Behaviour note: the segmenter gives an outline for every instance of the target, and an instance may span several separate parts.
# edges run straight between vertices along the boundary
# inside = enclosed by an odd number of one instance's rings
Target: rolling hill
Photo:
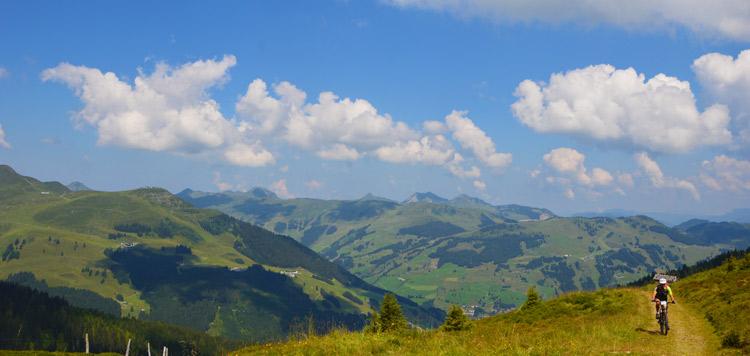
[[[362,200],[350,201],[299,199],[282,200],[277,197],[254,197],[244,193],[206,193],[183,191],[178,196],[202,207],[216,209],[243,220],[289,235],[372,284],[391,290],[425,306],[447,309],[453,303],[465,306],[477,316],[490,315],[517,307],[524,299],[524,294],[529,285],[536,285],[547,298],[571,291],[588,290],[625,284],[655,270],[663,271],[693,263],[726,250],[750,246],[750,224],[702,223],[685,231],[670,228],[646,216],[615,218],[559,218],[547,210],[516,205],[493,206],[478,199],[463,195],[449,201],[428,193],[415,195],[401,204],[384,200]]]
[[[199,209],[163,189],[145,188],[122,192],[71,191],[60,183],[44,182],[20,175],[7,166],[0,166],[0,246],[3,252],[0,264],[0,279],[27,272],[25,280],[32,284],[42,282],[50,288],[66,287],[92,291],[102,297],[119,303],[122,315],[166,322],[232,338],[256,340],[279,339],[308,317],[321,327],[343,326],[354,329],[362,327],[366,314],[386,291],[367,283],[288,237],[280,235],[212,210]],[[435,309],[425,309],[405,298],[401,298],[411,321],[427,326],[438,323],[443,312]]]

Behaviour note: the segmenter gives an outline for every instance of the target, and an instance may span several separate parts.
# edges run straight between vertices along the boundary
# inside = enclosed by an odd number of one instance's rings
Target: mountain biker
[[[659,301],[668,301],[668,297],[671,297],[673,303],[676,303],[671,288],[667,284],[666,278],[660,278],[659,283],[655,289],[652,297],[652,301],[655,301],[656,313],[656,318],[659,319],[659,305],[660,305]]]

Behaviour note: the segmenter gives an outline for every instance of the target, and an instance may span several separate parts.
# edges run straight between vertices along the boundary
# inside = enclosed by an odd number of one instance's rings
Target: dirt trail
[[[718,338],[714,333],[712,327],[699,311],[694,309],[687,305],[681,303],[677,297],[678,304],[669,304],[669,323],[671,329],[667,336],[659,335],[659,325],[655,318],[655,310],[652,303],[649,307],[642,309],[650,321],[646,329],[654,336],[656,342],[662,346],[665,356],[678,355],[715,356],[720,347],[720,343]],[[644,300],[650,300],[651,292],[644,292]]]

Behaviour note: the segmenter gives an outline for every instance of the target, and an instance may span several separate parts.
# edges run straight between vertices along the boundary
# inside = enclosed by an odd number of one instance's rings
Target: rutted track
[[[655,338],[654,349],[657,354],[668,356],[712,356],[717,355],[720,345],[719,339],[715,334],[712,327],[699,311],[694,309],[689,305],[680,303],[679,294],[679,286],[676,284],[673,288],[678,304],[669,304],[669,318],[670,330],[667,336],[660,335],[659,325],[654,316],[655,311],[653,304],[649,302],[648,308],[643,308],[644,317],[650,320],[645,329]],[[651,292],[643,292],[644,303],[651,300]]]

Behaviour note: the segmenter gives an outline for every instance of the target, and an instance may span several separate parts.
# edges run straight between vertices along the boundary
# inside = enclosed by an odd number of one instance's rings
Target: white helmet
[[[665,278],[661,278],[659,281],[659,283],[663,285],[667,283],[667,282]]]

